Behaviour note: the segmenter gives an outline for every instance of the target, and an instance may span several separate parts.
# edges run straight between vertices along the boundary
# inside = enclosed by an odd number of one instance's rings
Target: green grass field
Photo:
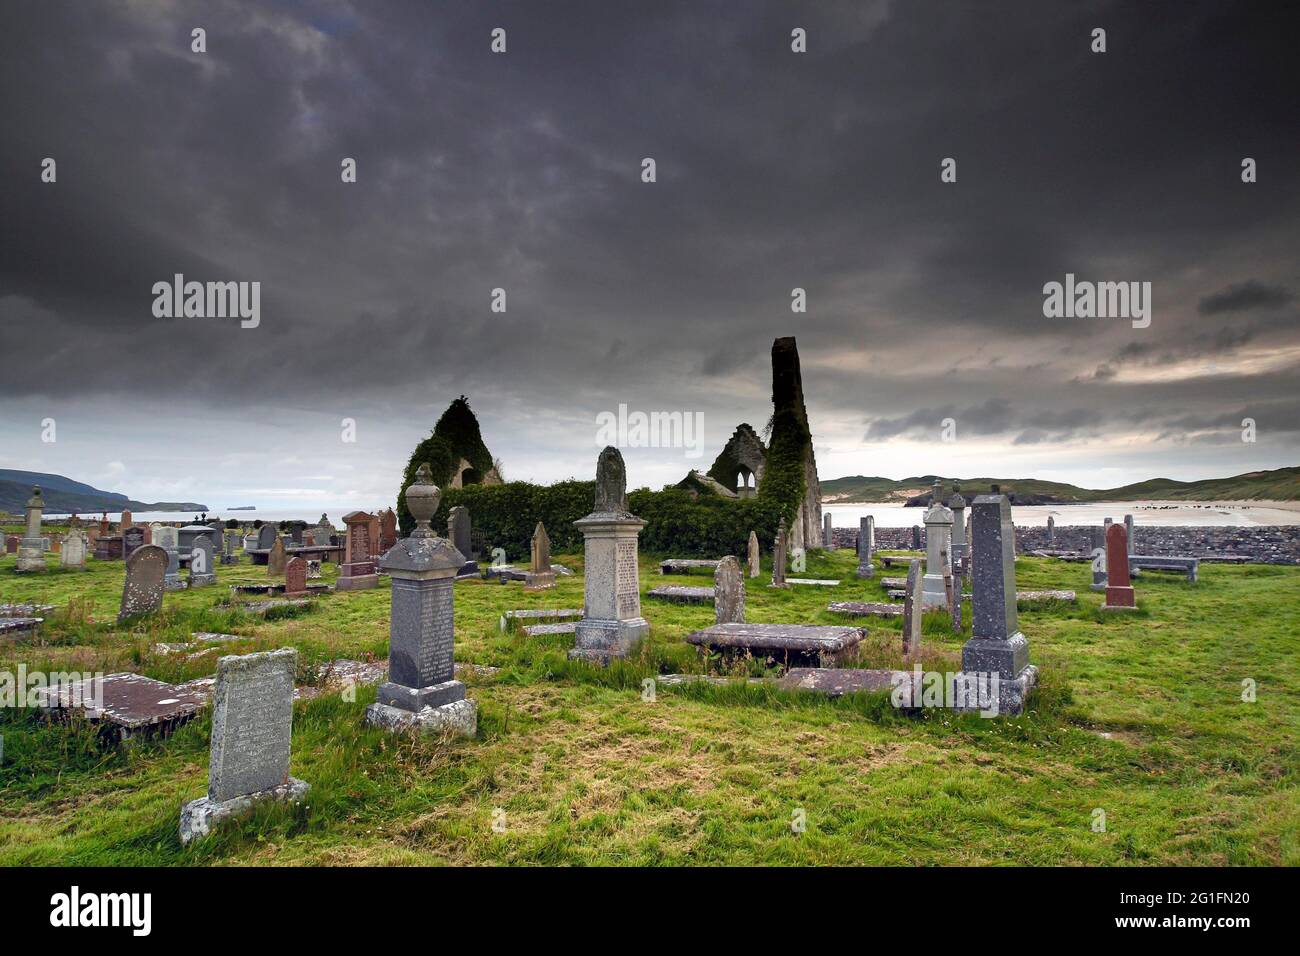
[[[269,808],[184,850],[176,834],[180,806],[206,792],[210,719],[206,713],[169,738],[104,750],[85,726],[45,724],[26,710],[0,711],[0,862],[7,865],[758,864],[1294,865],[1300,863],[1300,567],[1203,565],[1199,585],[1148,572],[1137,580],[1139,613],[1103,618],[1087,565],[1021,558],[1016,564],[1020,589],[1071,588],[1080,605],[1020,613],[1042,683],[1025,716],[990,720],[935,711],[913,718],[892,711],[884,694],[832,700],[745,683],[658,688],[653,701],[642,699],[644,677],[720,666],[700,659],[681,637],[712,622],[712,609],[642,601],[653,632],[638,656],[604,671],[566,661],[571,634],[539,639],[498,632],[498,614],[509,608],[582,606],[581,557],[556,557],[579,572],[548,593],[474,580],[456,584],[457,660],[500,669],[465,679],[480,708],[478,738],[453,742],[390,736],[361,723],[373,689],[358,689],[353,702],[331,693],[295,704],[292,773],[313,785],[306,806]],[[91,561],[85,573],[63,572],[20,577],[9,554],[0,558],[0,602],[34,600],[56,605],[37,642],[0,644],[0,670],[135,671],[173,682],[212,674],[217,655],[296,646],[302,683],[317,682],[328,660],[386,657],[389,589],[333,594],[310,609],[269,621],[216,607],[234,581],[267,581],[264,567],[219,567],[219,586],[167,595],[163,614],[123,628],[114,625],[124,564]],[[830,600],[885,600],[880,583],[854,580],[854,554],[813,552],[805,576],[841,578],[840,587],[773,590],[766,575],[749,582],[748,620],[842,624],[824,609]],[[901,666],[899,622],[865,619],[862,666]],[[926,620],[926,667],[957,670],[962,640],[937,614]],[[154,643],[186,641],[198,629],[247,636],[196,658],[152,653]],[[707,576],[662,578],[653,559],[642,556],[642,590],[667,582],[707,584]],[[1245,679],[1256,682],[1256,701],[1241,700]],[[1097,808],[1105,813],[1105,832],[1094,831]]]

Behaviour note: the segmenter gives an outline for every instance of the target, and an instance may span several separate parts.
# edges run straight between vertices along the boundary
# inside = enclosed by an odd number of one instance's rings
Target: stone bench
[[[830,666],[838,663],[862,640],[863,632],[859,628],[843,626],[737,623],[716,624],[688,635],[685,641],[698,647],[730,655],[749,653],[757,656],[774,658],[786,666]]]
[[[703,569],[713,572],[719,567],[719,560],[703,559],[666,559],[660,563],[660,574],[689,574],[692,570]]]
[[[1196,583],[1198,579],[1199,558],[1189,557],[1153,556],[1130,555],[1129,560],[1130,573],[1137,570],[1175,571],[1185,574],[1187,582]]]
[[[714,589],[710,587],[696,587],[672,585],[663,585],[649,590],[646,596],[668,601],[672,603],[691,604],[712,604],[714,600]]]

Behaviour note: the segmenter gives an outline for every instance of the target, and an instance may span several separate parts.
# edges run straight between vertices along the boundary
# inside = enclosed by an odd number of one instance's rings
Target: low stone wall
[[[1185,526],[1151,527],[1138,524],[1135,529],[1134,553],[1145,555],[1208,557],[1223,555],[1244,555],[1258,563],[1281,564],[1300,564],[1300,526],[1229,527],[1225,526]],[[1094,531],[1100,531],[1100,526],[1061,526],[1055,528],[1054,539],[1049,542],[1046,526],[1015,528],[1017,548],[1020,553],[1036,550],[1091,551]],[[906,550],[913,546],[913,528],[878,528],[874,531],[878,550]],[[837,528],[832,530],[836,547],[856,550],[858,534],[857,528]],[[922,524],[920,533],[921,545],[925,544],[925,530]]]

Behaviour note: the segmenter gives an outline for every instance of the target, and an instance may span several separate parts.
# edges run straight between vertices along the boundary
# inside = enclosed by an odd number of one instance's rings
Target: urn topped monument
[[[613,657],[624,657],[635,642],[649,633],[649,624],[641,615],[639,586],[638,535],[646,523],[628,510],[626,491],[626,468],[621,453],[612,446],[607,446],[598,456],[594,511],[574,523],[584,534],[585,571],[584,576],[585,600],[584,618],[576,625],[575,647],[568,653],[570,657],[605,664]]]
[[[435,731],[444,729],[471,736],[476,732],[477,704],[466,696],[464,684],[454,678],[454,580],[457,572],[465,562],[464,556],[449,542],[433,533],[430,522],[441,500],[441,491],[433,484],[429,465],[421,464],[414,481],[404,492],[404,500],[417,525],[408,538],[399,540],[380,560],[380,567],[389,573],[392,584],[389,678],[377,691],[376,703],[367,708],[366,722],[393,730]]]

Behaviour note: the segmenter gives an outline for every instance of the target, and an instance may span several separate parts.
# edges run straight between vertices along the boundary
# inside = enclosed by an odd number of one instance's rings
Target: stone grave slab
[[[133,673],[113,673],[102,678],[102,707],[96,708],[93,703],[92,680],[81,681],[76,684],[46,689],[39,693],[38,707],[54,716],[65,717],[78,716],[88,720],[122,740],[137,734],[154,732],[167,733],[191,719],[205,703],[205,697],[178,686]]]
[[[895,675],[908,673],[886,669],[792,668],[777,681],[778,688],[786,690],[800,690],[813,691],[834,697],[861,692],[889,692],[895,684]]]
[[[647,596],[667,601],[671,603],[688,604],[712,604],[714,600],[714,589],[710,587],[698,587],[675,585],[661,585],[648,591]]]
[[[867,616],[882,617],[899,617],[903,615],[904,607],[902,603],[849,602],[832,602],[827,608],[830,613],[853,617],[863,617]]]
[[[785,579],[787,584],[792,585],[816,586],[829,587],[837,586],[842,582],[839,580],[794,578],[788,577]]]
[[[684,640],[699,647],[725,653],[745,653],[773,657],[790,665],[826,666],[838,662],[862,640],[862,629],[847,626],[738,623],[715,624],[689,635]]]
[[[578,621],[528,625],[523,627],[523,633],[529,637],[557,634],[569,634],[576,633]]]
[[[688,574],[695,570],[706,570],[711,573],[715,571],[720,561],[708,559],[692,559],[672,558],[660,562],[660,574]]]
[[[5,641],[25,639],[35,635],[44,621],[43,617],[5,617],[0,619],[0,640]]]
[[[526,609],[505,611],[501,616],[499,622],[499,629],[503,632],[507,632],[513,629],[517,622],[532,621],[553,622],[566,619],[579,620],[583,612],[581,608],[564,608],[562,609]]]

